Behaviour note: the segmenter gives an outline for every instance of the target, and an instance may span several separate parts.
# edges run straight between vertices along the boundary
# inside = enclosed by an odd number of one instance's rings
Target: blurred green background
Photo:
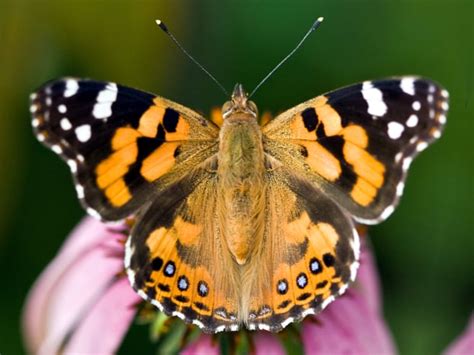
[[[355,82],[392,75],[415,74],[430,77],[442,83],[452,95],[447,128],[442,139],[420,156],[412,167],[401,205],[388,221],[370,229],[383,285],[385,315],[401,354],[439,353],[463,329],[473,308],[474,291],[473,264],[473,151],[473,43],[473,1],[388,1],[276,1],[25,1],[1,0],[0,6],[0,265],[2,285],[0,295],[0,353],[5,354],[23,353],[19,320],[25,295],[37,276],[53,257],[69,232],[84,214],[79,206],[67,166],[37,142],[31,133],[28,98],[30,92],[47,80],[66,75],[109,80],[157,93],[203,112],[222,104],[225,99],[214,84],[194,65],[187,60],[154,24],[155,17],[164,20],[189,51],[205,65],[229,90],[238,80],[249,90],[292,48],[318,16],[325,16],[325,22],[306,44],[254,97],[260,109],[278,112],[326,91]],[[141,345],[147,350],[148,329],[136,325],[124,343],[131,349]]]

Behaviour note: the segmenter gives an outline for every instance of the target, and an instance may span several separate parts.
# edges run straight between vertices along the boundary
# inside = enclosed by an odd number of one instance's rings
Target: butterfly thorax
[[[262,133],[256,119],[257,113],[255,104],[248,100],[241,85],[237,85],[232,96],[232,100],[226,103],[223,108],[224,122],[220,132],[218,160],[219,192],[219,203],[218,210],[221,227],[229,250],[240,265],[245,264],[260,239],[263,224],[264,184],[264,157],[262,141]]]

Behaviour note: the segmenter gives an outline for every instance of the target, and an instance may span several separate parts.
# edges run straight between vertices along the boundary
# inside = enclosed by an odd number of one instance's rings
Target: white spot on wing
[[[91,209],[90,207],[86,209],[86,212],[91,216],[100,220],[101,219],[100,215],[97,211],[92,208]]]
[[[258,328],[262,330],[270,331],[270,326],[266,324],[258,324]]]
[[[415,111],[419,111],[421,108],[421,103],[418,101],[414,101],[412,105],[412,107]]]
[[[77,165],[76,161],[75,161],[71,159],[70,158],[67,162],[68,166],[69,166],[72,173],[76,173],[77,171]]]
[[[400,197],[401,196],[402,196],[404,190],[404,186],[405,186],[404,182],[399,182],[396,188],[396,195]]]
[[[445,124],[446,122],[446,115],[442,114],[440,114],[438,118],[438,119],[441,124]]]
[[[195,319],[191,322],[196,325],[200,328],[204,328],[204,324],[200,321],[196,319]]]
[[[368,81],[363,83],[362,94],[368,105],[368,113],[375,116],[383,116],[387,111],[387,107],[383,99],[382,92],[378,89],[373,87],[372,83]]]
[[[71,129],[72,127],[72,125],[68,118],[65,117],[60,120],[60,125],[62,129],[66,131]]]
[[[64,92],[64,97],[70,97],[76,94],[79,88],[79,84],[78,84],[77,80],[72,79],[68,79],[67,81],[66,79],[66,89]]]
[[[404,159],[402,167],[404,171],[407,171],[409,168],[413,160],[413,158],[412,157],[408,157]]]
[[[172,312],[172,315],[175,316],[176,316],[181,319],[184,320],[185,318],[184,314],[180,312],[176,311]]]
[[[40,122],[41,121],[37,118],[34,118],[32,121],[32,126],[36,128],[37,127],[39,126]]]
[[[62,149],[59,145],[54,145],[52,146],[51,147],[52,151],[56,153],[57,154],[62,154],[63,150]]]
[[[414,114],[411,114],[406,123],[407,126],[410,127],[415,127],[418,123],[418,116]]]
[[[38,133],[37,136],[38,141],[43,142],[46,138],[44,134],[42,133]]]
[[[441,108],[445,111],[447,111],[449,109],[449,105],[447,101],[443,101],[441,104]]]
[[[292,317],[288,317],[288,318],[284,320],[281,324],[282,327],[284,328],[290,324],[294,321],[294,318]]]
[[[30,107],[30,113],[35,113],[38,109],[38,105],[34,104],[33,103]]]
[[[97,102],[94,106],[93,111],[93,116],[98,119],[104,119],[110,117],[112,114],[112,104],[116,101],[117,97],[118,89],[117,85],[114,83],[109,83],[104,90],[98,93]]]
[[[402,157],[404,155],[402,154],[404,153],[400,152],[396,154],[395,158],[395,162],[398,163]]]
[[[400,138],[404,130],[404,126],[398,122],[394,121],[388,123],[388,132],[387,130],[388,136],[392,139],[396,139]]]
[[[448,98],[449,96],[449,94],[447,90],[443,89],[441,92],[441,96],[445,97],[443,98]]]
[[[420,152],[426,149],[428,145],[428,143],[424,142],[419,142],[416,147],[417,151]]]
[[[402,90],[404,92],[410,95],[414,95],[415,94],[415,90],[414,83],[415,79],[410,77],[406,78],[404,78],[401,80],[400,87]]]
[[[153,299],[152,299],[149,301],[161,311],[163,311],[163,306],[157,301]],[[145,299],[149,299],[148,297]]]
[[[383,211],[381,215],[381,219],[384,220],[388,218],[394,211],[395,209],[393,205],[390,205]]]
[[[441,131],[437,130],[436,130],[432,133],[433,135],[433,137],[437,139],[441,137]]]
[[[87,124],[79,126],[75,129],[75,133],[77,138],[80,142],[87,142],[91,137],[91,126]]]
[[[62,104],[58,106],[58,112],[62,113],[63,114],[67,112],[67,107],[63,104]]]
[[[84,190],[83,186],[82,186],[78,184],[74,187],[76,188],[77,196],[79,199],[83,199],[84,197]]]
[[[130,267],[131,257],[133,253],[133,250],[131,244],[131,238],[129,237],[128,236],[125,248],[125,252],[124,263],[125,268],[129,268]],[[132,270],[128,270],[129,272]],[[133,284],[132,285],[133,287]]]
[[[226,325],[222,325],[220,326],[219,326],[215,328],[215,332],[218,333],[224,331],[226,327],[224,326]]]
[[[330,296],[326,299],[325,299],[321,305],[322,310],[323,309],[326,308],[327,305],[334,301],[334,296],[330,295],[332,296]]]

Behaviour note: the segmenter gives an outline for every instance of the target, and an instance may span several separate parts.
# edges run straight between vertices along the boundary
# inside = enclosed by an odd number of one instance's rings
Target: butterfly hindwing
[[[151,189],[159,189],[183,174],[193,166],[215,153],[218,128],[212,123],[193,111],[173,102],[151,94],[112,83],[69,78],[49,82],[31,96],[31,109],[33,116],[33,126],[38,139],[57,153],[68,163],[75,178],[77,195],[90,214],[97,215],[106,220],[115,220],[126,217],[144,205]]]
[[[334,91],[303,103],[281,114],[263,128],[265,140],[265,151],[307,178],[348,211],[360,222],[369,224],[379,222],[388,217],[393,210],[403,190],[406,172],[415,155],[440,136],[446,119],[446,112],[448,108],[447,91],[432,81],[413,77],[398,78],[364,82]]]
[[[251,329],[260,329],[279,331],[290,323],[301,320],[305,315],[318,313],[336,297],[342,294],[355,277],[358,266],[359,250],[359,237],[350,218],[332,201],[306,181],[281,168],[268,173],[265,231],[262,252],[253,266],[257,271],[250,286],[248,325]]]
[[[157,195],[155,201],[143,215],[138,216],[136,225],[127,244],[126,255],[126,266],[131,284],[143,298],[150,302],[169,315],[175,315],[190,323],[196,324],[206,332],[216,332],[226,330],[236,330],[240,327],[239,308],[239,287],[237,266],[225,245],[224,239],[218,228],[216,202],[217,175],[211,166],[197,168],[181,180],[174,183],[167,189]]]

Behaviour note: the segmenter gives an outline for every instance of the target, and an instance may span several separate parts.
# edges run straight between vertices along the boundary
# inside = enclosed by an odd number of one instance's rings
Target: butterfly
[[[78,198],[88,213],[105,221],[119,221],[133,214],[136,221],[126,244],[125,266],[131,285],[141,297],[166,313],[197,325],[206,332],[235,331],[243,327],[276,332],[310,314],[317,314],[345,291],[357,275],[360,244],[354,222],[374,224],[385,220],[394,210],[403,191],[407,171],[414,157],[442,134],[448,108],[448,92],[432,80],[408,76],[359,83],[318,96],[283,112],[261,127],[258,122],[258,109],[238,83],[229,101],[222,106],[221,122],[217,124],[188,108],[164,98],[113,83],[73,78],[65,78],[47,83],[31,96],[32,123],[37,139],[64,159],[72,171]]]

